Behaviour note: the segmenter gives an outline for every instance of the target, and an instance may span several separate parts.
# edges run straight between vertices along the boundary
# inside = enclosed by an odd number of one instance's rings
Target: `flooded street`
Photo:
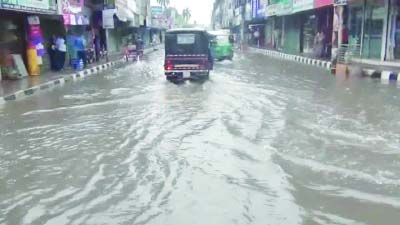
[[[166,82],[163,73],[163,51],[158,51],[143,62],[110,71],[106,74],[87,78],[81,82],[71,83],[30,98],[0,106],[0,224],[71,225],[133,224],[138,225],[206,225],[257,224],[268,225],[361,224],[398,225],[400,220],[400,93],[395,84],[385,84],[369,79],[336,79],[326,71],[253,53],[237,54],[233,62],[218,62],[208,82],[188,82],[178,85]]]

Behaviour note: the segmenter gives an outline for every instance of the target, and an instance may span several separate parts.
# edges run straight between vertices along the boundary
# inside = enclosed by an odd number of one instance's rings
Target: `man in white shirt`
[[[59,36],[58,36],[56,40],[55,47],[56,47],[55,52],[55,70],[58,71],[62,70],[64,66],[65,62],[66,52],[66,48],[65,39]]]

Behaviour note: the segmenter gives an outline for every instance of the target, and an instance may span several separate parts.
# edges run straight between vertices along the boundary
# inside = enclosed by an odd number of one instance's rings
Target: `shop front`
[[[388,29],[389,27],[388,36],[387,47],[386,60],[392,60],[399,61],[400,59],[400,1],[396,0],[390,0],[389,5],[389,24]]]
[[[385,40],[385,30],[384,28],[387,23],[387,14],[384,0],[370,0],[365,2],[364,15],[365,15],[364,30],[363,44],[362,49],[363,53],[363,57],[373,59],[384,59],[384,51],[381,50],[385,48],[384,42]]]
[[[323,0],[323,2],[316,0],[293,0],[293,14],[287,18],[286,27],[289,31],[288,44],[292,45],[289,48],[295,53],[299,53],[309,57],[318,58],[327,58],[330,54],[329,46],[330,46],[333,12],[332,1],[327,1]],[[294,41],[298,38],[297,42]]]
[[[361,58],[372,59],[377,59],[384,60],[386,53],[386,41],[391,39],[386,37],[387,33],[390,33],[387,28],[388,20],[388,0],[353,0],[349,2],[348,9],[348,19],[346,24],[349,29],[349,45],[360,45]],[[394,48],[390,49],[393,46],[391,41],[389,45],[389,52],[394,52]],[[391,34],[395,35],[395,31]],[[391,58],[390,53],[388,58]]]
[[[266,21],[265,30],[265,44],[266,48],[270,49],[274,49],[274,37],[273,33],[274,29],[274,17],[267,17]]]
[[[300,51],[305,55],[317,58],[330,58],[331,46],[332,29],[333,15],[333,0],[329,1],[321,0],[323,1],[315,0],[311,1],[307,0],[297,0],[297,4],[301,3],[300,6],[294,7],[297,10],[302,10],[301,14],[302,16],[301,37],[300,44],[301,42]]]
[[[317,26],[320,31],[323,32],[325,38],[324,41],[324,49],[322,55],[323,58],[331,59],[332,40],[333,22],[334,10],[334,6],[333,8],[334,1],[332,0],[314,0],[314,11],[316,16],[317,22]]]
[[[85,65],[90,61],[93,56],[88,54],[89,53],[89,49],[93,48],[94,33],[90,24],[91,13],[92,13],[90,9],[84,6],[84,1],[65,0],[63,3],[63,19],[66,31],[67,55],[67,61],[73,68],[78,69]]]
[[[46,51],[45,47],[46,43],[44,32],[50,29],[58,29],[58,26],[49,27],[46,22],[56,20],[61,18],[56,15],[56,11],[55,2],[51,0],[43,1],[18,1],[0,0],[0,31],[0,63],[1,77],[7,79],[18,79],[28,75],[39,75],[42,70],[47,70],[47,64]]]
[[[315,55],[314,47],[314,42],[315,36],[318,31],[318,24],[316,16],[313,9],[314,7],[314,0],[293,0],[293,13],[297,13],[300,19],[301,17],[300,24],[300,49],[299,47],[300,53],[307,55]]]
[[[25,58],[26,48],[26,32],[24,28],[24,24],[25,16],[22,14],[16,14],[6,11],[1,11],[0,16],[0,28],[2,32],[0,32],[0,68],[3,79],[8,78],[14,79],[18,78],[19,71],[16,69],[13,60],[12,55],[15,54],[22,56],[26,63],[26,56]]]
[[[400,1],[394,0],[353,0],[349,2],[349,19],[348,23],[349,29],[349,42],[360,46],[360,58],[367,59],[385,61],[400,61]]]
[[[51,69],[50,51],[49,50],[54,43],[54,37],[61,37],[65,39],[66,35],[66,31],[63,22],[63,17],[59,15],[38,15],[42,34],[43,46],[45,48],[42,55],[42,62],[41,71],[44,72],[50,71]]]
[[[268,4],[265,9],[265,14],[267,19],[266,26],[266,32],[269,32],[265,35],[266,37],[266,42],[268,47],[280,51],[284,51],[285,35],[285,19],[284,15],[291,14],[292,2],[291,0],[270,0]]]
[[[254,46],[260,48],[265,48],[265,37],[266,17],[265,10],[267,5],[267,1],[263,0],[253,0],[251,3],[251,8],[250,13],[247,13],[247,9],[246,11],[246,15],[251,14],[248,16],[246,16],[246,20],[251,20],[247,22],[246,23],[247,32],[249,35],[249,45]]]

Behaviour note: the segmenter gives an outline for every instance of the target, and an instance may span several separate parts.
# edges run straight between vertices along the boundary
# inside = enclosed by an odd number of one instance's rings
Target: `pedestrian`
[[[314,56],[318,58],[321,58],[323,54],[325,38],[325,35],[321,28],[320,28],[315,36],[314,41]]]
[[[87,65],[86,55],[86,51],[85,47],[86,45],[85,41],[86,42],[82,34],[75,39],[75,44],[74,44],[77,51],[77,54],[78,64],[82,59],[83,63],[85,69]]]
[[[144,43],[142,39],[138,36],[135,43],[136,45],[136,50],[139,56],[142,57],[143,55],[144,47]]]
[[[55,51],[56,46],[55,45],[56,36],[54,35],[49,39],[48,48],[48,52],[50,64],[50,68],[53,72],[54,71],[56,70],[55,61],[56,63],[55,54],[56,54]]]
[[[56,71],[59,71],[63,69],[65,64],[66,51],[66,47],[65,40],[63,37],[59,36],[56,38],[55,49],[55,62],[54,66]]]
[[[345,24],[343,24],[342,27],[342,44],[343,44],[347,45],[349,42],[349,37],[348,30]]]
[[[97,33],[94,37],[94,43],[95,51],[96,61],[97,63],[100,59],[100,48],[101,50],[100,38],[98,34]]]

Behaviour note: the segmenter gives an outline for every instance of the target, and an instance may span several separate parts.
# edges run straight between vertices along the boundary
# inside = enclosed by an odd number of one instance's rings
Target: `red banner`
[[[326,6],[333,5],[334,0],[314,0],[314,8],[317,8]]]

